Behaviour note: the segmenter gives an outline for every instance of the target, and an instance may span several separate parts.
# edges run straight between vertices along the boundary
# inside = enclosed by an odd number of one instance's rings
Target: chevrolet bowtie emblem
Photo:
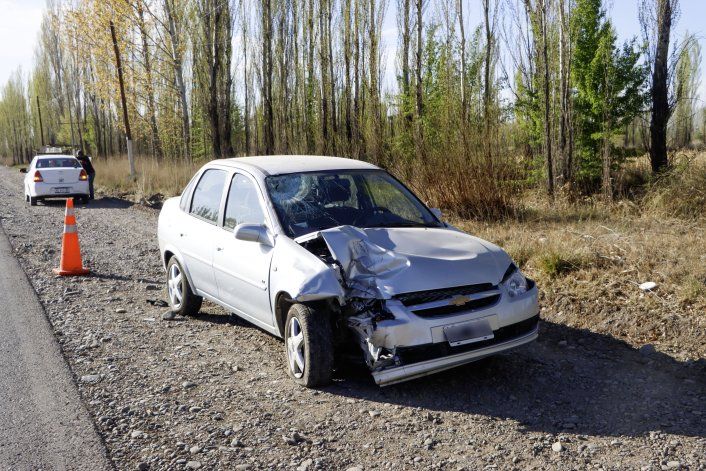
[[[471,301],[471,298],[467,296],[461,295],[457,295],[449,300],[449,305],[460,306],[462,306]]]

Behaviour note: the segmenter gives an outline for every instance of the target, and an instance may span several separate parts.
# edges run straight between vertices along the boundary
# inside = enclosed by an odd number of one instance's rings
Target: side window
[[[219,215],[219,210],[221,198],[225,182],[226,172],[222,170],[210,169],[204,172],[194,190],[191,206],[190,213],[212,222],[217,223]]]
[[[189,203],[193,189],[197,181],[196,175],[189,181],[189,182],[183,191],[181,197],[179,206],[183,211],[188,212],[189,210]]]
[[[240,174],[235,174],[232,180],[226,203],[224,228],[233,229],[238,225],[244,223],[253,224],[265,224],[265,217],[260,202],[258,194],[258,190],[253,182],[246,177]]]

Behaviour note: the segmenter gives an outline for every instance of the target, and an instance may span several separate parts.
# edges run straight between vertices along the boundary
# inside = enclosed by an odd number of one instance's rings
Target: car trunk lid
[[[62,184],[64,183],[69,184],[78,183],[82,168],[64,168],[51,167],[47,168],[42,168],[38,169],[42,177],[44,183],[55,184]]]

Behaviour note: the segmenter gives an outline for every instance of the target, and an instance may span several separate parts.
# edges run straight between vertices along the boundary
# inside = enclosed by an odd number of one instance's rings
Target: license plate
[[[481,319],[477,320],[445,326],[443,330],[446,339],[452,347],[492,339],[494,336],[491,326],[487,319]]]
[[[60,194],[64,194],[69,193],[70,188],[66,187],[58,187],[54,188],[55,193]]]

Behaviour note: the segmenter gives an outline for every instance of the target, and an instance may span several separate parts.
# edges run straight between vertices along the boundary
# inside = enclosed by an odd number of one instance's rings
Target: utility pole
[[[37,94],[36,98],[36,102],[38,113],[39,122],[40,130],[40,147],[43,146],[43,137],[44,139],[43,126],[42,117],[40,104],[39,100],[39,96]]]
[[[110,28],[116,60],[116,66],[118,75],[124,122],[126,133],[126,140],[129,166],[130,170],[130,178],[135,179],[135,165],[133,155],[131,132],[129,123],[129,119],[125,93],[122,68],[119,50],[113,21],[110,19]]]

